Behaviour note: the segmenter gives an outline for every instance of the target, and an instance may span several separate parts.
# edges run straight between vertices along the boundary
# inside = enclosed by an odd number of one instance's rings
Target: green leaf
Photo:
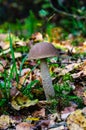
[[[44,17],[48,15],[48,11],[47,11],[43,9],[42,9],[39,11],[39,15],[42,17]]]

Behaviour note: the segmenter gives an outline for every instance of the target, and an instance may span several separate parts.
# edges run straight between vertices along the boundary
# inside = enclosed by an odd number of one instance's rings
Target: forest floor
[[[86,73],[86,39],[80,35],[76,37],[71,34],[70,33],[64,41],[62,37],[63,33],[59,28],[54,28],[51,36],[45,35],[44,38],[40,32],[32,34],[31,38],[27,40],[21,39],[13,34],[0,34],[0,129],[5,130],[42,130],[78,130],[76,129],[82,130],[86,130]],[[57,57],[49,58],[48,57],[47,62],[55,91],[55,97],[49,99],[51,100],[46,100],[44,93],[41,76],[40,69],[40,60],[28,60],[28,55],[30,50],[31,44],[37,44],[37,42],[50,42],[52,38],[52,42],[49,44],[53,44],[56,49],[58,50],[59,54]]]

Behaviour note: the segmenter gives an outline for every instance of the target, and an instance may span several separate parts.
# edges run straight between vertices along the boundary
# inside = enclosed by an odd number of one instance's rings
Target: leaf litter
[[[23,62],[22,63],[22,58],[28,54],[28,51],[23,50],[24,52],[22,53],[20,48],[20,51],[16,51],[17,48],[25,47],[29,49],[30,45],[29,47],[30,42],[35,43],[39,41],[45,41],[45,40],[40,32],[33,34],[31,38],[26,41],[21,40],[17,37],[12,34],[14,53],[15,58],[18,72],[20,74],[18,82],[17,83],[15,74],[12,74],[13,78],[12,80],[10,77],[10,90],[9,95],[10,97],[8,101],[9,106],[4,105],[4,112],[8,112],[7,113],[6,115],[2,115],[3,113],[1,108],[0,117],[0,129],[6,129],[27,130],[38,130],[42,129],[43,130],[47,129],[52,130],[78,130],[76,129],[85,130],[86,128],[86,112],[85,108],[86,102],[86,90],[85,86],[86,80],[86,62],[85,57],[81,58],[80,57],[76,58],[76,54],[77,55],[84,53],[86,49],[86,39],[81,45],[81,42],[77,49],[77,47],[72,45],[71,43],[72,43],[74,39],[73,37],[69,37],[69,39],[64,41],[61,41],[58,37],[56,40],[56,35],[61,36],[61,29],[53,29],[52,32],[52,38],[53,42],[52,43],[56,48],[60,47],[64,53],[61,54],[59,60],[58,58],[49,62],[49,64],[51,75],[54,84],[55,83],[59,83],[64,84],[63,77],[64,75],[69,74],[70,74],[73,80],[74,81],[68,81],[69,83],[73,82],[74,87],[72,93],[69,94],[72,95],[76,95],[81,98],[82,98],[83,104],[83,108],[78,109],[78,105],[76,102],[72,101],[64,107],[58,113],[58,98],[56,101],[56,106],[55,104],[53,105],[52,101],[47,101],[45,100],[45,96],[43,92],[41,74],[40,76],[40,71],[39,62],[35,61],[28,61],[27,59]],[[1,86],[0,99],[2,102],[2,97],[6,98],[5,97],[5,95],[3,96],[3,84],[6,84],[5,80],[4,82],[4,78],[5,78],[3,74],[9,76],[12,68],[13,63],[12,62],[12,56],[10,52],[10,44],[9,39],[7,34],[0,34],[0,46],[2,50],[0,53],[0,78]],[[29,87],[29,92],[31,94],[29,98],[28,95],[24,95],[21,90],[23,87],[23,90],[27,90],[27,85],[31,83],[33,80],[33,83],[30,89],[30,85]],[[40,81],[35,83],[34,83],[34,80]],[[32,71],[32,68],[37,65],[38,66],[33,69]],[[17,119],[17,114],[19,115],[19,119]],[[58,63],[58,66],[54,65]],[[19,69],[21,65],[21,70],[19,70]],[[75,55],[75,59],[73,58]]]

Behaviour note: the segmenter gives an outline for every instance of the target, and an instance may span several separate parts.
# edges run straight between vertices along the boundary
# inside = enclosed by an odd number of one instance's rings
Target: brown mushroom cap
[[[29,60],[36,59],[40,59],[50,57],[57,56],[57,50],[51,43],[45,42],[41,42],[36,44],[30,49],[29,55],[28,59],[29,57]]]

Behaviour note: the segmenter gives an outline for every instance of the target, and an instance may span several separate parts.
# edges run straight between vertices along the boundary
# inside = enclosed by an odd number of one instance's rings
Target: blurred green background
[[[64,37],[68,36],[67,35],[67,31],[68,33],[72,33],[74,36],[81,35],[86,36],[86,22],[85,24],[86,18],[86,1],[84,0],[62,0],[0,0],[0,33],[3,33],[8,31],[9,29],[14,33],[20,37],[24,36],[24,38],[30,37],[32,33],[39,31],[43,33],[47,32],[50,36],[50,32],[53,27],[57,27],[57,26],[61,27],[65,30]]]

